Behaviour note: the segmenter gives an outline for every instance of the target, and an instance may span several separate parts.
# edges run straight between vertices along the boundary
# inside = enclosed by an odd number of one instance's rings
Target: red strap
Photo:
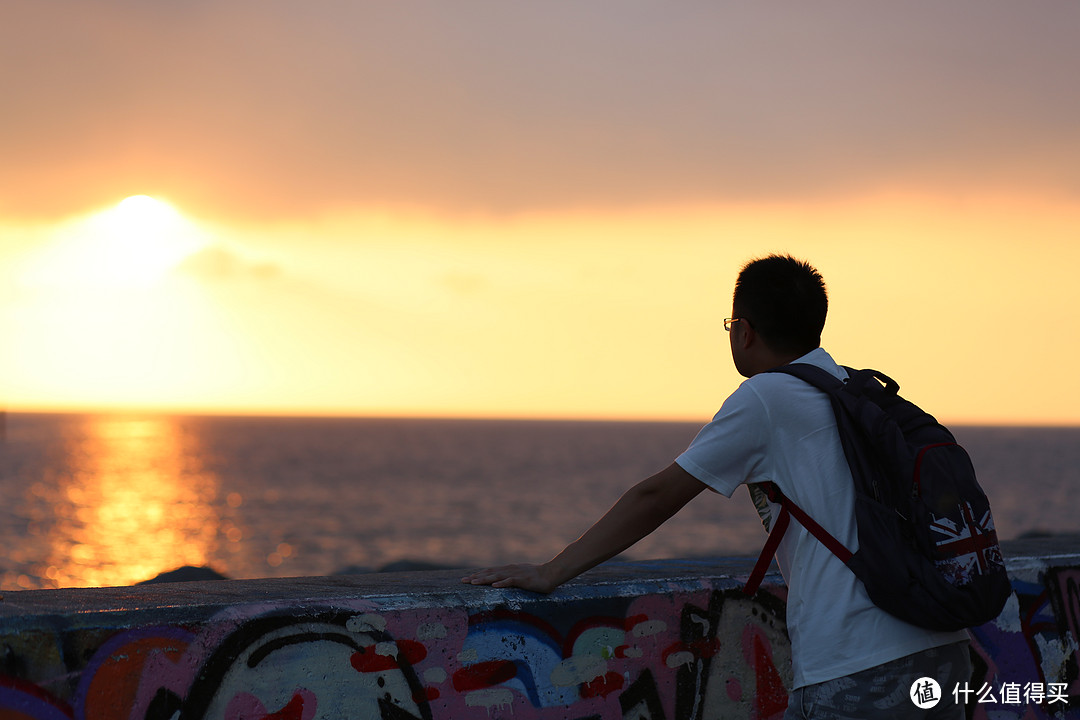
[[[847,565],[853,554],[833,536],[790,500],[784,497],[782,501],[785,508],[798,520],[801,525],[832,552],[839,559]]]
[[[744,593],[751,596],[757,591],[783,537],[788,527],[791,515],[795,516],[799,523],[839,559],[847,565],[853,554],[832,535],[779,491],[774,484],[769,483],[772,487],[767,488],[769,499],[782,505],[774,525],[751,573],[743,588]]]
[[[743,588],[743,592],[749,595],[753,595],[759,587],[783,536],[787,530],[790,520],[790,515],[786,502],[782,506],[753,570]]]

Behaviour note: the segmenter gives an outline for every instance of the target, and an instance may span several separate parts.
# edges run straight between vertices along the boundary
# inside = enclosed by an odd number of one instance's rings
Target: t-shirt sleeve
[[[765,468],[769,421],[765,407],[755,391],[744,382],[725,402],[712,421],[702,428],[686,450],[674,461],[687,472],[717,492],[730,497],[741,483],[765,481]]]

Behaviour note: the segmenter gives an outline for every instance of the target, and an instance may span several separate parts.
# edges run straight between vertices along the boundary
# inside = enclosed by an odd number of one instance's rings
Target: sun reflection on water
[[[72,435],[64,445],[72,472],[55,483],[39,482],[30,491],[50,503],[56,522],[48,529],[49,557],[41,574],[55,587],[129,585],[183,565],[204,566],[216,549],[220,518],[215,506],[219,483],[216,477],[202,468],[195,437],[184,433],[171,418],[104,416],[87,418],[83,431]]]

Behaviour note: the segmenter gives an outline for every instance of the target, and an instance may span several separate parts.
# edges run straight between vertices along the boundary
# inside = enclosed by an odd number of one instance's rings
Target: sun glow
[[[76,288],[145,288],[154,285],[185,258],[205,245],[201,232],[168,203],[145,195],[135,195],[125,199],[113,207],[71,222],[61,229],[55,242],[35,259],[27,275],[31,283]]]
[[[1054,202],[993,197],[959,207],[948,201],[900,195],[827,205],[684,207],[608,215],[583,213],[503,219],[457,219],[356,212],[308,224],[255,226],[203,225],[152,199],[134,198],[95,215],[19,235],[0,231],[0,249],[10,248],[1,265],[0,312],[0,380],[9,409],[160,409],[188,411],[407,415],[697,419],[740,383],[719,325],[738,266],[754,254],[781,250],[811,259],[826,276],[834,302],[824,341],[829,351],[849,364],[884,368],[901,381],[909,398],[933,408],[945,422],[1076,423],[1079,386],[1072,376],[1033,378],[1026,346],[1003,340],[1001,328],[1022,325],[1039,332],[1046,363],[1066,366],[1078,347],[1068,329],[1080,325],[1072,270],[1080,260],[1080,209]],[[868,246],[888,259],[888,271],[866,268]]]
[[[38,396],[45,407],[112,407],[141,406],[184,397],[194,385],[207,382],[208,365],[221,365],[208,359],[227,349],[228,338],[215,334],[216,312],[198,286],[177,270],[186,259],[212,243],[210,233],[163,201],[138,194],[91,215],[70,219],[35,240],[36,247],[21,258],[13,272],[15,292],[7,308],[5,329],[12,341],[8,348],[9,371],[21,378],[19,385]],[[207,347],[224,341],[223,347]]]

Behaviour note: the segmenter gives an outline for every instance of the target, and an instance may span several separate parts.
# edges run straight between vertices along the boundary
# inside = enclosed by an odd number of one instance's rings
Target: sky
[[[1080,379],[1071,370],[1080,342],[1080,93],[1075,92],[1080,6],[1071,0],[1018,3],[998,1],[649,2],[602,0],[573,3],[139,0],[6,1],[0,39],[0,405],[11,411],[157,410],[183,412],[706,420],[738,383],[722,327],[738,270],[748,259],[788,252],[819,267],[832,301],[822,344],[843,364],[881,369],[900,382],[903,394],[950,423],[1080,424]]]

